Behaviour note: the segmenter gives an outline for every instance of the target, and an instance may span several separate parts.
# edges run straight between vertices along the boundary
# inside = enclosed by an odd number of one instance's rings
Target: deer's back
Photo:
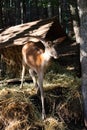
[[[43,57],[42,56],[45,50],[45,49],[44,45],[40,42],[36,43],[32,42],[28,42],[30,43],[25,44],[22,49],[22,54],[24,62],[29,66],[33,68],[34,68],[38,69],[41,65],[43,61]]]

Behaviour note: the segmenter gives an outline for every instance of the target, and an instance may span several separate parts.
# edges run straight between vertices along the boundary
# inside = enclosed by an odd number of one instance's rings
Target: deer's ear
[[[66,38],[66,36],[62,37],[61,37],[53,41],[54,44],[59,44],[65,40]]]

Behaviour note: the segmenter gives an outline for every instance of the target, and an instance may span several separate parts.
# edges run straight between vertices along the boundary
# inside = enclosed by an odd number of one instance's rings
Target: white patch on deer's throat
[[[50,60],[51,56],[49,51],[46,50],[44,54],[43,53],[44,60],[45,62]]]

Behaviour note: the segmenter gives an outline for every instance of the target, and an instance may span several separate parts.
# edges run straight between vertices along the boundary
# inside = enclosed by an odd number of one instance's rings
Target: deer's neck
[[[46,62],[48,62],[51,58],[50,52],[46,50],[45,51],[43,55],[45,63]]]

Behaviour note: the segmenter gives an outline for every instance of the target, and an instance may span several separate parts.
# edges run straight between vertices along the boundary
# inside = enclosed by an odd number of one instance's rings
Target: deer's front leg
[[[38,74],[38,83],[41,95],[41,99],[42,107],[42,119],[44,120],[46,116],[45,113],[44,98],[44,94],[43,87],[43,73],[41,72],[39,73]]]

